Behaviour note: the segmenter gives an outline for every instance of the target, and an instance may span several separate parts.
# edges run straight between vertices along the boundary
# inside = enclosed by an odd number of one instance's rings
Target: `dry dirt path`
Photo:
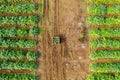
[[[85,33],[87,32],[85,22],[85,17],[86,19],[85,12],[85,4],[84,0],[45,0],[45,13],[44,17],[45,17],[44,21],[45,23],[45,31],[43,37],[43,54],[44,70],[43,75],[44,73],[42,80],[86,80],[86,78],[89,72],[88,71],[88,66],[90,61],[88,58],[89,49],[88,44],[88,39]],[[52,37],[54,36],[60,36],[62,41],[62,43],[58,45],[53,45],[52,42]],[[80,36],[84,36],[84,37],[81,43],[79,40]]]

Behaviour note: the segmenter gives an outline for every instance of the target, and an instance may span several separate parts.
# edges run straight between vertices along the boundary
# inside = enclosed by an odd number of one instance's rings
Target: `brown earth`
[[[44,25],[45,30],[42,40],[43,46],[41,49],[41,53],[42,53],[41,57],[41,61],[42,63],[40,67],[41,67],[41,80],[86,80],[89,72],[88,66],[89,66],[90,61],[88,57],[89,49],[88,43],[88,38],[87,31],[88,33],[87,27],[85,23],[86,17],[86,11],[85,13],[86,7],[85,0],[45,0],[44,22],[45,26]],[[53,45],[52,42],[53,35],[54,36],[60,36],[62,41],[61,44],[57,45]]]

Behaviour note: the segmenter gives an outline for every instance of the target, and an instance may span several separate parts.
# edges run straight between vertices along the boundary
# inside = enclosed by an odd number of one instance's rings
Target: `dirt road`
[[[44,14],[45,20],[44,22],[45,26],[45,31],[44,33],[42,43],[43,41],[43,54],[44,70],[42,77],[42,80],[86,80],[86,78],[89,72],[88,71],[88,66],[90,61],[88,58],[89,49],[88,44],[88,39],[85,33],[87,32],[85,22],[86,17],[85,14],[85,4],[84,0],[45,0],[45,16]],[[53,36],[60,36],[62,41],[62,43],[58,45],[54,45],[52,44],[52,40]],[[83,36],[82,38],[80,37]],[[80,38],[81,40],[78,39]]]

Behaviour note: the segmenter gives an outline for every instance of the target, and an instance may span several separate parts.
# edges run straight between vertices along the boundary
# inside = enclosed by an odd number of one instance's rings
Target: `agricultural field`
[[[120,57],[120,50],[119,52],[120,44],[120,39],[119,41],[120,32],[119,28],[120,22],[119,23],[120,19],[119,17],[120,9],[120,1],[118,0],[86,0],[87,2],[87,15],[88,13],[87,23],[89,26],[90,27],[89,32],[89,36],[90,42],[89,40],[90,51],[89,58],[92,60],[89,66],[90,74],[88,76],[87,80],[119,80],[120,78],[120,73],[119,75],[120,70],[120,66],[119,68],[120,62],[119,63]]]
[[[120,80],[120,34],[120,0],[0,0],[0,80]]]
[[[37,69],[39,68],[40,62],[39,58],[41,53],[40,52],[38,49],[39,42],[39,37],[43,32],[43,18],[44,4],[44,0],[35,1],[33,0],[0,0],[0,80],[40,80],[40,71],[38,75],[38,73]]]

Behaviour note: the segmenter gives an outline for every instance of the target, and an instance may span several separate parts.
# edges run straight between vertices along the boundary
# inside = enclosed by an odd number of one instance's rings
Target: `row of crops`
[[[119,62],[114,61],[110,61],[111,60],[109,59],[115,60],[119,60],[120,58],[120,27],[119,29],[120,21],[120,0],[87,0],[88,7],[87,8],[88,17],[87,22],[90,27],[89,33],[90,39],[90,43],[89,41],[91,51],[90,52],[89,56],[92,61],[92,62],[89,67],[91,73],[89,74],[88,79],[89,80],[120,80],[120,62],[118,61]],[[109,60],[108,62],[104,61],[100,62],[100,61],[104,59],[105,60]]]
[[[35,74],[36,69],[37,71],[38,65],[38,57],[40,56],[40,52],[38,51],[37,50],[36,52],[39,41],[38,40],[38,36],[42,34],[43,30],[42,22],[43,12],[44,0],[0,0],[0,73],[0,80],[38,80],[39,75]],[[14,73],[6,73],[1,70],[6,70],[10,72],[16,72]],[[26,71],[32,72],[34,73],[29,73]],[[19,71],[21,72],[19,75]]]

